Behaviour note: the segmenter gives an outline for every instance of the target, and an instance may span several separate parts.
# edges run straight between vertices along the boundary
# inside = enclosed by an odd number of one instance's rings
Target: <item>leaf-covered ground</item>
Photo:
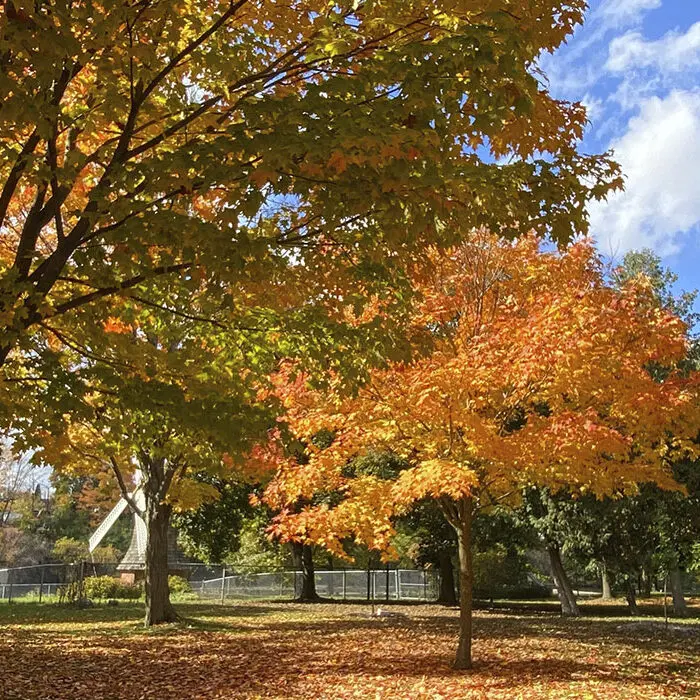
[[[391,607],[406,617],[368,618],[368,607],[356,605],[243,604],[227,607],[188,604],[179,607],[188,620],[147,633],[140,626],[141,609],[137,604],[79,610],[50,605],[0,604],[0,697],[6,700],[212,699],[217,698],[386,698],[406,700],[452,698],[622,698],[629,699],[700,697],[700,626],[697,620],[664,629],[663,620],[592,617],[568,621],[551,612],[483,611],[476,613],[474,654],[477,667],[471,672],[454,672],[450,667],[457,626],[456,611],[435,606]]]

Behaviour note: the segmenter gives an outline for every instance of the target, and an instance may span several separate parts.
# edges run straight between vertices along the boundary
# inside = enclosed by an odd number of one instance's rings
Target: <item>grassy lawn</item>
[[[584,617],[569,621],[545,609],[498,608],[476,612],[474,657],[477,665],[472,673],[454,672],[450,667],[457,627],[456,611],[436,606],[391,606],[406,617],[369,619],[366,605],[305,605],[287,603],[245,603],[225,607],[187,603],[179,606],[184,622],[147,632],[140,627],[141,605],[130,603],[79,610],[61,605],[0,604],[0,697],[4,700],[212,699],[217,698],[389,698],[393,699],[488,698],[669,698],[700,697],[700,622],[697,618],[680,624],[673,620],[667,631],[659,618],[616,617],[617,609],[588,606]]]

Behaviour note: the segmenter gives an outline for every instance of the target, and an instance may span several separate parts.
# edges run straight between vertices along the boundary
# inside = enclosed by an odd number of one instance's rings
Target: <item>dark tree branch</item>
[[[438,500],[439,506],[449,523],[455,530],[458,530],[460,526],[460,513],[459,508],[456,502],[447,496],[441,496]]]
[[[9,174],[0,194],[0,227],[4,222],[7,210],[21,178],[28,161],[28,157],[32,154],[41,140],[36,127],[25,143],[20,152],[14,165]]]
[[[223,26],[228,20],[232,18],[243,5],[247,4],[248,0],[238,0],[238,2],[232,2],[228,10],[221,15],[210,27],[173,57],[154,77],[143,90],[138,97],[141,102],[145,101],[151,93],[159,84],[166,77],[188,56],[192,53]]]
[[[141,304],[164,311],[168,313],[188,320],[210,324],[221,329],[226,330],[228,326],[214,319],[204,316],[193,314],[191,314],[163,305],[157,303],[136,295],[130,295],[129,298]]]
[[[179,455],[166,463],[169,465],[163,471],[161,483],[157,492],[157,496],[159,500],[164,500],[167,495],[174,478],[179,468],[181,469],[181,476],[183,476],[187,466],[186,462],[181,462],[183,456]]]
[[[185,270],[191,268],[194,263],[182,263],[175,265],[157,267],[147,273],[142,274],[115,284],[112,286],[96,289],[92,292],[75,298],[56,306],[51,317],[56,316],[89,303],[97,299],[102,298],[128,290],[146,281],[155,277]]]
[[[62,343],[80,355],[89,359],[109,365],[121,371],[132,368],[129,364],[112,360],[94,353],[84,346],[69,338],[62,332],[44,322],[39,322],[38,325],[54,335]]]
[[[42,184],[32,207],[23,226],[14,266],[19,270],[20,279],[26,279],[34,256],[34,249],[42,228],[54,217],[57,210],[70,192],[70,188],[57,188],[54,194],[42,209],[47,188]],[[25,145],[6,182],[0,197],[0,225],[4,220],[7,208],[15,192],[28,161],[28,157],[35,149],[41,139],[36,128]],[[49,104],[58,107],[70,82],[82,69],[82,64],[75,63],[71,65],[64,65],[56,82]],[[51,157],[49,144],[49,158]]]
[[[146,513],[138,507],[127,488],[122,474],[118,464],[114,456],[110,455],[109,459],[112,470],[115,475],[122,496],[134,513],[138,514],[143,519],[145,519]]]
[[[49,165],[52,173],[51,180],[52,200],[55,200],[54,207],[54,218],[57,237],[59,241],[65,238],[61,211],[62,201],[60,198],[61,191],[57,177],[58,162],[57,151],[57,133],[55,132],[48,143],[47,153]]]
[[[34,202],[27,215],[20,237],[13,266],[18,271],[19,279],[24,281],[27,277],[33,260],[37,240],[41,231],[40,221],[42,208],[48,187],[48,182],[42,182],[37,189]]]

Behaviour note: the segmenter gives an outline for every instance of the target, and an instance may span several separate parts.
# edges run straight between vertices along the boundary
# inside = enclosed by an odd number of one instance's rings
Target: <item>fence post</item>
[[[329,598],[335,598],[334,572],[332,559],[329,563],[329,569],[326,573],[328,577],[328,589],[327,594]]]
[[[39,593],[39,601],[37,602],[41,603],[42,602],[43,592],[43,587],[45,575],[45,568],[43,565],[41,568],[40,584]]]
[[[395,577],[395,583],[396,599],[398,602],[401,598],[400,591],[400,578],[398,566],[395,570],[394,579]]]
[[[371,599],[371,554],[369,559],[368,557],[367,574],[367,601],[369,602]]]
[[[426,569],[423,569],[423,585],[424,593],[423,598],[424,602],[427,602],[428,598],[427,597],[427,573]]]
[[[342,593],[343,601],[346,601],[347,581],[346,582],[347,575],[347,571],[345,567],[343,567],[342,586]]]
[[[222,568],[222,574],[221,593],[220,598],[221,605],[224,605],[225,601],[225,596],[226,574],[226,567],[225,564]]]
[[[8,604],[12,603],[13,585],[12,577],[12,573],[8,571],[9,579],[9,587]]]
[[[385,586],[385,597],[386,601],[390,601],[390,582],[389,584],[390,566],[387,561],[385,572],[386,577]]]

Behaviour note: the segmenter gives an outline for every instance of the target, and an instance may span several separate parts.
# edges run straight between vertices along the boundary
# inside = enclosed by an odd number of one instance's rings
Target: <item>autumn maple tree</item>
[[[691,452],[698,429],[697,374],[669,372],[662,382],[651,375],[651,363],[672,367],[687,351],[685,324],[659,304],[649,285],[637,280],[617,291],[606,284],[601,265],[590,242],[580,241],[561,253],[543,253],[534,234],[511,244],[485,233],[473,232],[471,239],[443,255],[433,250],[429,263],[415,266],[412,276],[418,297],[411,322],[416,351],[414,359],[373,370],[368,381],[352,396],[341,390],[335,376],[327,378],[327,387],[316,388],[293,365],[285,365],[276,379],[291,431],[307,444],[310,457],[306,465],[284,458],[267,490],[267,502],[281,511],[275,532],[284,538],[307,537],[342,556],[344,541],[353,537],[381,551],[391,551],[392,519],[426,498],[436,501],[457,535],[460,563],[460,638],[455,665],[463,669],[471,666],[471,530],[474,511],[515,499],[527,484],[601,495],[635,490],[642,481],[675,488],[669,467],[671,455]],[[375,450],[392,450],[408,464],[392,479],[353,474],[346,466],[358,455]],[[337,505],[309,507],[295,514],[285,505],[329,488],[345,495]],[[326,449],[314,449],[313,436],[321,430],[335,435]]]

